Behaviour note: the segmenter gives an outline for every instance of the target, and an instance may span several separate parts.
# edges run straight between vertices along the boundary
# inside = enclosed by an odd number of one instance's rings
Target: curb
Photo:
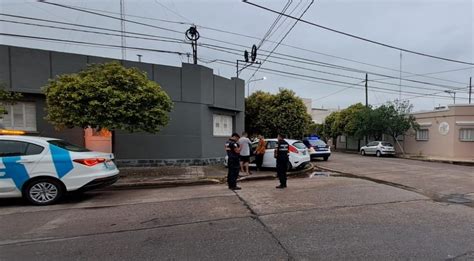
[[[161,188],[165,188],[183,186],[211,185],[218,184],[222,184],[221,180],[217,179],[201,179],[197,180],[188,180],[168,181],[148,182],[130,183],[114,184],[102,190],[123,190],[132,189]]]
[[[424,191],[408,186],[398,183],[396,183],[384,180],[356,174],[351,173],[337,170],[325,167],[317,166],[317,168],[327,171],[341,174],[340,177],[344,177],[360,179],[369,181],[377,183],[391,186],[417,193],[430,198]]]
[[[428,162],[435,162],[449,164],[457,165],[470,166],[474,166],[474,162],[469,162],[452,160],[444,159],[446,160],[440,159],[421,158],[419,158],[409,157],[401,155],[399,157],[397,154],[396,158],[406,159],[410,160],[414,160]]]
[[[136,189],[159,188],[164,188],[184,186],[211,185],[222,184],[226,182],[226,178],[224,177],[222,178],[209,178],[190,180],[182,180],[160,181],[149,181],[134,183],[117,183],[103,189],[101,190],[119,190]],[[243,182],[274,179],[276,178],[274,174],[270,174],[266,175],[260,175],[242,177],[237,180]],[[296,171],[288,173],[288,177],[295,177],[306,174],[306,173],[314,170],[315,168],[314,164],[311,164],[311,167]]]

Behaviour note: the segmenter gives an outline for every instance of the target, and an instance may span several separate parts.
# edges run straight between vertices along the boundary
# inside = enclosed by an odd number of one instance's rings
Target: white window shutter
[[[36,121],[36,104],[34,103],[25,103],[25,111],[24,109],[25,117],[25,130],[31,131],[35,131],[37,130]]]
[[[14,127],[12,125],[12,109],[11,105],[6,105],[5,107],[7,112],[9,113],[2,115],[3,117],[3,124],[6,129]]]

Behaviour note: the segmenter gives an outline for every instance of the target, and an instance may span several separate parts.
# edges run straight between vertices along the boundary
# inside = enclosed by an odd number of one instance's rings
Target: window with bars
[[[5,105],[6,111],[7,109],[7,114],[3,115],[2,123],[6,129],[10,129],[28,131],[37,131],[36,120],[36,104],[31,102],[19,102],[13,105]]]
[[[233,117],[231,116],[215,114],[213,116],[213,135],[216,136],[230,136],[232,135],[233,127]]]
[[[416,140],[421,141],[425,141],[429,140],[429,130],[427,129],[419,129],[421,130],[417,130],[416,135]]]
[[[460,141],[474,141],[474,128],[462,128],[464,129],[460,129],[459,136]]]

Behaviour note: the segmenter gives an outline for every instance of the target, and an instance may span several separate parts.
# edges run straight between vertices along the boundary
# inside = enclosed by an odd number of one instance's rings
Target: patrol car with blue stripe
[[[47,205],[55,203],[67,192],[87,190],[109,185],[115,182],[118,178],[119,171],[113,162],[114,156],[110,153],[94,152],[59,139],[28,136],[0,136],[0,198],[23,197],[35,205]]]

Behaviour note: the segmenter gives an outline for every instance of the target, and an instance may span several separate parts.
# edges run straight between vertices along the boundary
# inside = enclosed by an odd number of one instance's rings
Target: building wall
[[[470,159],[474,159],[474,142],[464,141],[460,141],[460,128],[474,128],[474,105],[450,105],[448,109],[429,112],[415,113],[414,115],[422,129],[427,129],[429,132],[429,139],[425,141],[416,140],[416,135],[413,131],[405,136],[404,147],[406,153],[423,156],[429,156],[449,158]],[[444,136],[440,131],[440,125],[445,121],[449,126],[449,132]],[[465,125],[466,122],[472,122],[472,125]]]
[[[159,134],[116,132],[114,152],[119,163],[134,165],[148,165],[182,161],[194,163],[199,163],[209,159],[216,160],[222,159],[225,155],[223,147],[227,137],[214,137],[213,132],[213,113],[233,116],[233,131],[241,132],[244,128],[244,81],[236,78],[229,79],[214,75],[212,69],[200,65],[184,64],[180,67],[124,61],[120,61],[125,67],[136,67],[146,72],[149,79],[156,81],[170,97],[174,103],[169,123]],[[108,62],[113,59],[74,54],[0,45],[0,79],[10,90],[26,93],[25,98],[36,102],[37,122],[38,135],[62,138],[80,145],[84,145],[84,131],[80,129],[64,130],[58,131],[44,119],[46,115],[45,108],[45,101],[41,88],[47,83],[48,79],[53,78],[60,74],[77,72],[86,67],[88,63]]]

